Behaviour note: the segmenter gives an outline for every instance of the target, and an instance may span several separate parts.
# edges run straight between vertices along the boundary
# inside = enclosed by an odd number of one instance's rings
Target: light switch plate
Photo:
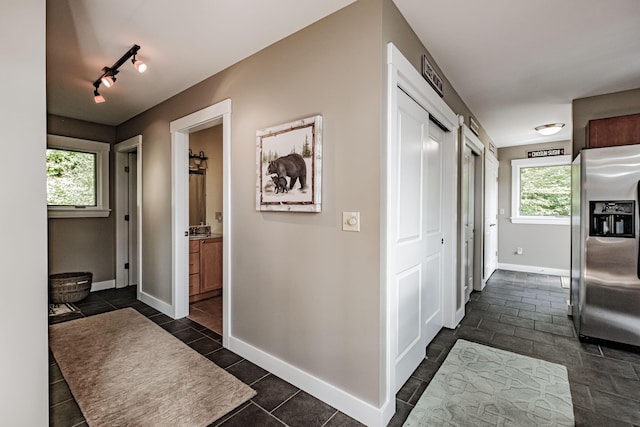
[[[360,212],[342,212],[342,231],[349,231],[360,232]]]

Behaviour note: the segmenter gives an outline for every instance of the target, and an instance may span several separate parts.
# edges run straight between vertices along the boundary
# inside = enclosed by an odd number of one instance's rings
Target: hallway
[[[577,338],[572,324],[566,313],[566,301],[569,297],[569,290],[561,288],[559,276],[553,276],[498,270],[493,275],[482,292],[473,292],[466,308],[466,316],[456,330],[443,329],[427,348],[427,357],[397,394],[397,411],[388,426],[401,426],[433,376],[458,338],[561,364],[567,367],[573,401],[576,426],[623,426],[630,427],[640,425],[640,354],[598,343],[582,343]]]
[[[429,382],[458,338],[464,339],[565,365],[568,371],[577,426],[640,426],[640,354],[602,344],[579,342],[566,312],[567,289],[562,288],[558,277],[499,270],[495,272],[484,291],[472,293],[465,318],[456,330],[443,329],[428,347],[427,356],[396,396],[397,410],[388,426],[401,426]],[[141,302],[135,300],[135,288],[95,292],[77,305],[86,317],[124,307],[133,307],[213,362],[227,370],[256,390],[258,395],[235,411],[212,424],[228,426],[357,426],[361,425],[344,414],[221,346],[220,335],[189,319],[173,320]],[[50,426],[86,426],[84,419],[50,353]]]

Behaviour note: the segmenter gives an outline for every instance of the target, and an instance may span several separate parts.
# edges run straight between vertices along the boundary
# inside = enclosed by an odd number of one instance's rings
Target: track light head
[[[132,59],[132,64],[133,62],[134,66],[139,73],[144,73],[147,69],[147,65],[143,62],[140,60],[136,59],[136,58],[135,54]]]
[[[111,87],[115,84],[116,80],[115,74],[117,73],[117,70],[112,69],[108,67],[104,67],[103,70],[103,75],[100,79],[101,83],[107,88]]]
[[[106,101],[104,97],[100,94],[99,93],[97,89],[95,90],[94,91],[94,101],[96,104],[103,103]]]
[[[105,98],[100,94],[99,94],[98,90],[100,83],[98,82],[93,84],[95,88],[94,91],[94,101],[96,104],[103,103],[105,102]]]

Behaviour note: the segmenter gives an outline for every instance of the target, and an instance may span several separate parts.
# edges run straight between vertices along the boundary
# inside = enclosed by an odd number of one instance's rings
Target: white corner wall
[[[3,306],[0,315],[1,348],[0,353],[0,426],[48,426],[47,288],[47,229],[45,161],[46,132],[45,57],[45,0],[3,0],[0,7],[0,51],[3,61],[0,77],[4,83],[2,91],[0,123],[3,133],[0,161],[0,180],[2,204],[0,211],[0,264]]]

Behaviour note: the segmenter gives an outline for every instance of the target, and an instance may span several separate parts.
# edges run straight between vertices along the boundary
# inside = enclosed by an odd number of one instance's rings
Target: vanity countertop
[[[223,237],[222,233],[212,233],[208,234],[189,235],[189,240],[194,240],[215,239],[220,239]]]

